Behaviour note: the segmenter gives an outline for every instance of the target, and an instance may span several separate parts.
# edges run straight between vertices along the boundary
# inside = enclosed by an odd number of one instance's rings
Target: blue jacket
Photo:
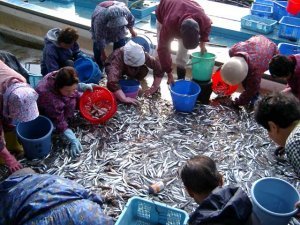
[[[76,60],[80,53],[79,46],[77,42],[76,41],[70,49],[65,49],[58,46],[57,40],[59,33],[61,29],[57,28],[52,28],[54,29],[49,30],[46,35],[44,41],[44,45],[43,54],[41,62],[41,72],[43,76],[44,76],[49,73],[57,70],[65,66],[66,66],[66,61],[69,60]]]
[[[213,225],[217,224],[224,225],[244,225],[250,219],[252,211],[252,204],[250,200],[247,195],[241,188],[229,185],[229,186],[215,188],[212,193],[204,200],[190,217],[189,222],[190,225]]]
[[[7,225],[13,224],[18,225],[30,225],[34,224],[43,225],[63,225],[67,224],[78,225],[113,225],[114,223],[112,218],[105,216],[101,208],[103,203],[101,197],[88,191],[81,185],[73,181],[57,176],[46,174],[27,174],[23,175],[12,175],[2,182],[0,182],[0,225]]]

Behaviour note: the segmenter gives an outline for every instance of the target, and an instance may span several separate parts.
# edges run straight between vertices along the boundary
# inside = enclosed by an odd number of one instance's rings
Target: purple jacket
[[[80,95],[77,89],[72,96],[67,97],[62,95],[54,89],[54,82],[57,71],[54,71],[44,77],[37,85],[36,90],[39,96],[37,103],[39,108],[40,113],[50,118],[56,128],[57,132],[64,132],[68,127],[68,120],[74,115],[74,111],[76,108]]]
[[[65,49],[58,46],[57,41],[60,29],[59,28],[55,28],[50,30],[49,30],[45,37],[44,42],[43,56],[41,62],[41,72],[43,76],[47,75],[49,73],[57,70],[65,66],[65,62],[68,60],[75,60],[80,52],[78,43],[76,41],[70,49]]]
[[[296,61],[296,66],[294,72],[294,74],[287,80],[288,86],[289,87],[291,88],[291,92],[300,100],[300,54],[295,54],[297,55],[291,55],[292,59]]]
[[[260,84],[263,73],[268,69],[269,62],[272,58],[272,57],[278,53],[277,45],[262,35],[257,35],[259,36],[254,36],[244,42],[240,42],[234,45],[229,51],[230,57],[237,56],[243,57],[246,61],[248,65],[248,73],[245,79],[242,83],[245,90],[235,102],[238,105],[247,105],[258,92],[260,88]]]

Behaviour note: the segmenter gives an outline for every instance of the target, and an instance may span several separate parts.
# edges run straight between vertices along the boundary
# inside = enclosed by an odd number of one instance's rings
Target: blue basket
[[[267,0],[254,0],[254,3],[264,5],[273,6],[273,1]]]
[[[29,84],[34,88],[36,87],[39,82],[43,79],[43,76],[39,74],[35,74],[29,73]]]
[[[273,10],[273,19],[278,20],[276,21],[282,20],[280,19],[284,16],[287,16],[288,14],[287,10],[286,9],[287,5],[287,1],[274,1]]]
[[[279,43],[278,47],[280,54],[285,55],[300,54],[300,47],[299,45],[295,45],[287,43]]]
[[[87,83],[93,83],[98,84],[101,78],[102,78],[102,74],[98,66],[91,58],[85,57],[81,57],[77,59],[74,64],[74,67],[77,72],[80,82]]]
[[[165,204],[154,201],[147,200],[139,197],[130,198],[115,225],[136,225],[140,224],[145,225],[155,225],[159,224],[164,225],[168,224],[177,225],[186,225],[188,221],[189,216],[185,211],[171,207]]]
[[[140,82],[136,80],[132,79],[125,80],[124,78],[124,80],[120,80],[119,83],[123,92],[126,93],[130,93],[137,92],[139,90]]]
[[[273,12],[273,8],[274,7],[260,4],[257,4],[253,3],[251,7],[251,14],[254,15],[255,15],[266,18],[272,18]]]
[[[295,41],[300,38],[300,18],[284,16],[279,22],[279,31],[278,33],[279,37],[286,38],[290,40]]]
[[[141,19],[148,16],[154,11],[155,11],[159,3],[160,2],[146,1],[145,1],[142,7],[135,8],[131,8],[130,10],[132,14],[133,14],[135,18]]]
[[[248,15],[241,18],[241,26],[242,28],[258,32],[264,34],[268,34],[274,31],[275,26],[277,22],[277,21],[265,18],[260,17],[255,15]]]
[[[175,109],[180,112],[192,112],[194,108],[197,98],[201,90],[200,86],[196,83],[192,81],[184,80],[179,80],[174,83],[174,84],[170,86],[170,90],[173,103]]]

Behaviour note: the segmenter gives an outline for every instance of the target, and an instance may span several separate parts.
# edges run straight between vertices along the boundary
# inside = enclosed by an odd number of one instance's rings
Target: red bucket
[[[221,75],[220,69],[219,69],[213,74],[212,79],[212,89],[215,94],[222,96],[228,96],[232,94],[237,90],[238,86],[239,85],[234,85],[232,86],[227,84],[222,80]]]
[[[117,105],[116,100],[112,93],[108,90],[106,88],[100,87],[94,87],[93,91],[92,92],[88,90],[88,91],[84,92],[80,99],[79,106],[80,111],[83,117],[90,122],[94,124],[102,124],[104,123],[112,117],[116,113],[117,109]]]
[[[287,9],[288,12],[294,15],[297,15],[300,11],[300,0],[288,0]]]

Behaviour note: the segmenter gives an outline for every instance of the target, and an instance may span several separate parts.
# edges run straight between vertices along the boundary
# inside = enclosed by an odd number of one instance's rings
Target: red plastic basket
[[[213,75],[212,78],[212,88],[213,92],[217,94],[217,95],[224,96],[228,96],[235,92],[237,90],[238,86],[239,85],[234,85],[232,86],[227,84],[222,80],[220,70],[219,68]]]
[[[117,105],[116,100],[114,96],[110,91],[105,88],[101,87],[94,87],[93,91],[88,91],[84,92],[80,99],[79,106],[80,111],[83,117],[90,122],[94,124],[102,124],[104,123],[112,117],[116,113],[117,109]],[[92,107],[95,107],[94,106],[100,109],[105,108],[107,111],[103,116],[95,118],[92,114]]]

